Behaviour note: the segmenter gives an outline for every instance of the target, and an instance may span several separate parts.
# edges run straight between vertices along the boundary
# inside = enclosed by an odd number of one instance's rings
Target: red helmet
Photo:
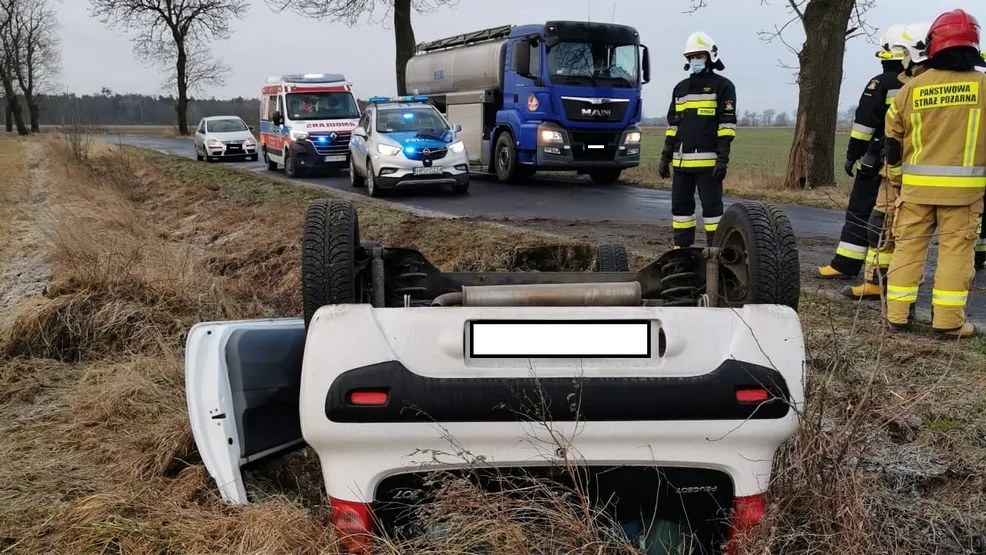
[[[933,57],[944,49],[955,47],[974,47],[978,52],[980,36],[980,26],[976,18],[961,9],[956,9],[939,15],[932,24],[929,30],[928,39],[929,43],[928,52],[929,57]]]

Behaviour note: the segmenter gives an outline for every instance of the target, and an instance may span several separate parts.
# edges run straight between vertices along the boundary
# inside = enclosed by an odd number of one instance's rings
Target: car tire
[[[622,168],[608,168],[589,172],[589,175],[593,183],[597,185],[610,185],[618,182],[622,172]]]
[[[377,197],[381,196],[381,191],[376,185],[375,172],[372,166],[372,161],[367,158],[366,167],[366,172],[365,181],[368,195],[372,197]]]
[[[739,201],[730,205],[723,215],[714,236],[713,246],[722,249],[722,259],[720,263],[720,295],[728,306],[751,304],[781,304],[797,310],[800,296],[800,260],[796,238],[790,221],[780,208],[774,205],[752,201]]]
[[[456,183],[452,185],[452,191],[457,194],[464,194],[468,192],[470,184],[469,179],[463,183]]]
[[[355,166],[354,158],[350,156],[349,169],[349,177],[351,186],[356,187],[361,187],[366,185],[366,181],[358,172]]]
[[[310,203],[305,215],[302,248],[302,287],[304,322],[307,329],[315,312],[323,306],[337,304],[353,304],[361,302],[362,288],[356,265],[356,249],[360,244],[358,215],[353,204],[339,200],[321,199]]]
[[[254,155],[250,155],[249,160],[255,162],[259,160],[259,155],[257,154],[252,154]]]
[[[515,150],[513,137],[510,131],[504,131],[498,136],[494,152],[494,158],[493,162],[495,175],[500,183],[516,183],[519,177],[517,169],[516,150]]]
[[[203,161],[204,159],[203,155],[199,152],[199,150],[197,146],[194,147],[197,161]]]
[[[269,158],[267,150],[265,145],[263,151],[264,161],[267,165],[267,171],[276,171],[278,168],[278,164]]]
[[[629,272],[628,255],[626,248],[623,244],[615,243],[604,243],[598,245],[594,272]]]

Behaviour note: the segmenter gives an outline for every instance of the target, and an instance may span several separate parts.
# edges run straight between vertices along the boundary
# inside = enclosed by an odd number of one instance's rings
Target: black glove
[[[717,160],[717,161],[713,171],[713,177],[718,180],[723,180],[727,173],[727,162],[721,158]]]
[[[848,176],[853,177],[854,175],[854,171],[856,162],[855,160],[847,159],[844,167],[845,171]]]
[[[868,153],[863,156],[860,162],[861,166],[858,175],[864,178],[871,178],[877,175],[882,165],[879,156],[868,152]]]
[[[659,163],[658,170],[659,176],[664,179],[668,179],[671,175],[670,166],[670,161],[667,159],[662,157]]]

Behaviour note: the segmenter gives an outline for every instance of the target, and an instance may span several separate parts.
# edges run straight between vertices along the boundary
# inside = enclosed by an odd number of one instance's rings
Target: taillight
[[[356,555],[369,555],[372,550],[372,537],[373,531],[371,505],[367,503],[354,502],[341,500],[329,497],[333,525],[337,529],[341,546],[346,552]]]
[[[726,550],[726,555],[736,555],[737,551],[737,536],[742,532],[754,526],[760,522],[765,515],[766,509],[765,497],[762,493],[757,495],[742,497],[736,497],[734,501],[734,508],[732,520],[732,527],[728,544]]]

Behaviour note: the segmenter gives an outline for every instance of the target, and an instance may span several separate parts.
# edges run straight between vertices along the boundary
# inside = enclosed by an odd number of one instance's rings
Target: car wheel
[[[516,169],[516,154],[514,146],[512,134],[508,131],[504,131],[499,136],[496,143],[494,162],[494,168],[496,176],[501,183],[511,183],[516,182],[518,177]]]
[[[354,157],[351,156],[349,163],[349,174],[350,182],[353,187],[361,187],[365,185],[365,179],[361,176],[358,173],[355,166]]]
[[[197,145],[194,148],[197,160],[200,161],[204,160],[204,158],[200,152]]]
[[[456,183],[452,185],[452,189],[454,193],[461,194],[467,193],[469,189],[470,183],[468,180],[463,183]]]
[[[369,196],[374,197],[379,197],[382,193],[376,185],[375,172],[372,166],[372,161],[368,159],[366,163],[367,173],[366,171],[365,182]]]
[[[752,201],[739,201],[730,205],[723,215],[714,236],[713,245],[721,249],[720,275],[720,295],[729,306],[749,304],[781,304],[797,310],[800,296],[800,265],[797,243],[790,220],[778,206]]]
[[[613,243],[606,243],[597,245],[597,250],[596,261],[594,271],[599,272],[629,272],[628,256],[626,248],[623,244]]]
[[[621,168],[617,168],[613,169],[606,169],[589,172],[589,175],[593,183],[597,185],[609,185],[618,182],[622,172]]]
[[[269,157],[265,146],[263,151],[264,161],[267,165],[267,169],[270,171],[276,171],[278,166],[276,162],[272,161]]]
[[[259,155],[257,154],[252,154],[254,155],[250,155],[249,159],[255,162],[259,160]]]
[[[305,213],[302,253],[303,316],[306,330],[315,312],[323,306],[337,304],[353,304],[363,302],[363,281],[356,265],[356,249],[361,245],[357,212],[353,204],[345,201],[322,199],[311,203]]]

